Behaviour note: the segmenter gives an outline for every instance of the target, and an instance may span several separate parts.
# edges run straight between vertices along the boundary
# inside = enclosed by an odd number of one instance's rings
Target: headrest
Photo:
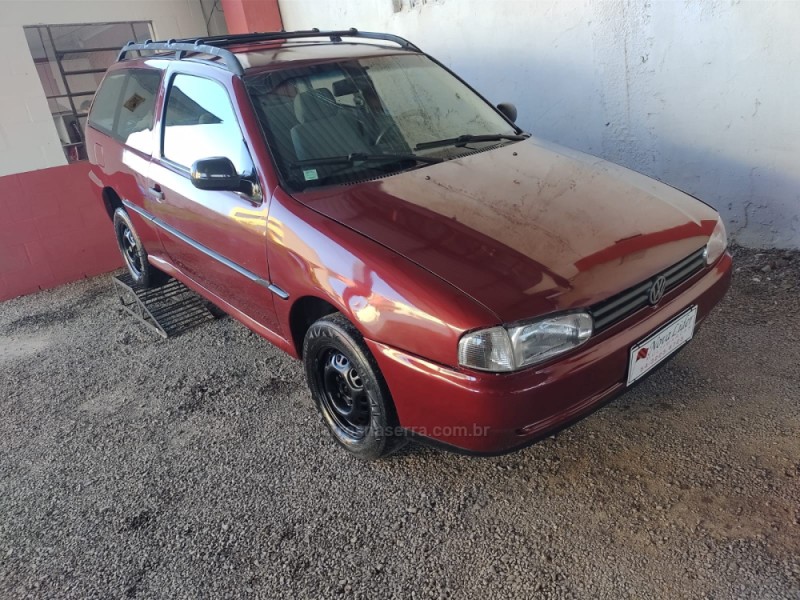
[[[337,107],[336,103],[332,94],[328,89],[322,88],[299,93],[294,100],[294,109],[296,118],[300,123],[304,123],[330,117],[336,113]]]

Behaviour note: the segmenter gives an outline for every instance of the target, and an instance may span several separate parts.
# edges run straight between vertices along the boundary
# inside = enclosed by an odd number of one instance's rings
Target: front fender
[[[457,342],[463,331],[498,323],[496,315],[437,276],[381,245],[300,203],[278,188],[271,201],[268,225],[268,250],[271,281],[289,294],[288,300],[275,299],[278,318],[286,332],[290,332],[289,319],[292,302],[306,296],[314,296],[325,300],[342,312],[359,330],[364,337],[446,365],[457,365]]]

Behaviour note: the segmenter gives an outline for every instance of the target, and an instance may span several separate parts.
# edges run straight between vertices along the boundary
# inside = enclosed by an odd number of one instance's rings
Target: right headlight
[[[584,312],[576,312],[546,318],[539,320],[506,327],[498,326],[465,334],[459,341],[458,352],[459,364],[469,368],[494,372],[506,372],[513,371],[544,361],[581,345],[589,339],[593,330],[592,316]]]
[[[727,240],[726,231],[723,223],[721,217],[718,217],[714,230],[708,242],[704,253],[707,265],[710,265],[714,263],[720,258],[727,248]]]

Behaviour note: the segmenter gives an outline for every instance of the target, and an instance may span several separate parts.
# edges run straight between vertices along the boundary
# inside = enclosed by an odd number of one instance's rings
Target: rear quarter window
[[[88,120],[89,125],[113,137],[126,145],[146,154],[152,154],[154,147],[153,127],[156,101],[161,81],[161,71],[132,69],[124,72],[110,74],[103,81],[96,95]]]
[[[105,77],[97,91],[88,119],[89,124],[95,128],[107,134],[111,135],[114,127],[114,123],[120,98],[127,78],[127,73],[124,72],[120,73],[114,73]]]

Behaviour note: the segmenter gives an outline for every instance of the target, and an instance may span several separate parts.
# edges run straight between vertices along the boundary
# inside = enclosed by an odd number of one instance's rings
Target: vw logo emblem
[[[649,290],[649,303],[653,305],[657,304],[662,298],[666,290],[667,283],[666,279],[663,275],[656,278]]]

